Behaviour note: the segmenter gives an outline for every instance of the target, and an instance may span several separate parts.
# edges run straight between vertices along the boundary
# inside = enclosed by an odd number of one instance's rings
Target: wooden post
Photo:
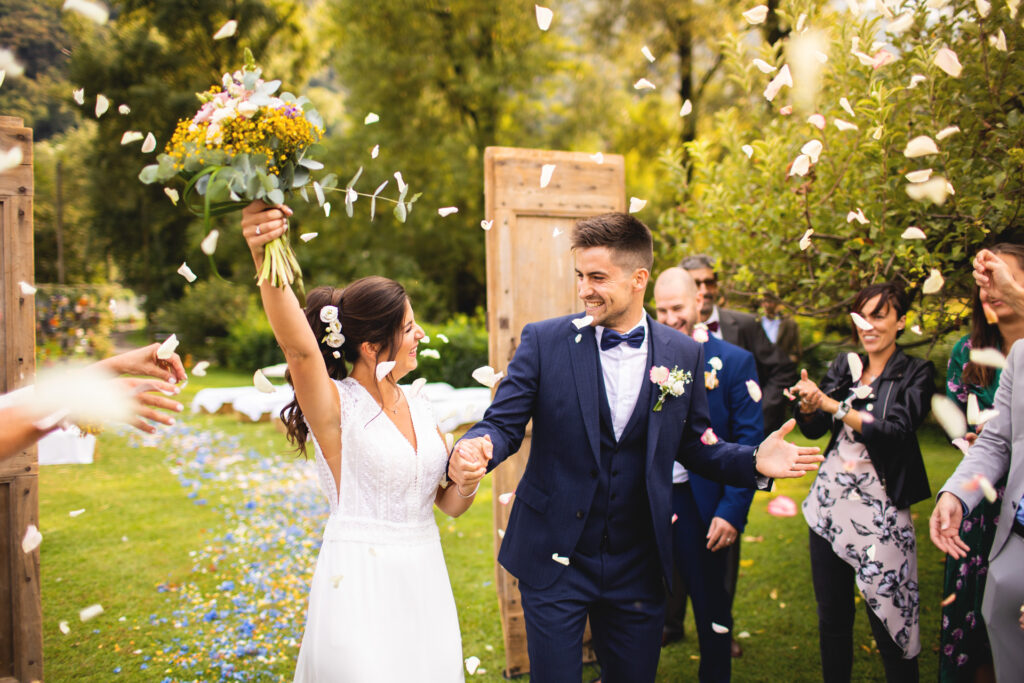
[[[485,214],[493,223],[486,237],[487,296],[490,365],[503,373],[516,350],[524,324],[583,310],[576,294],[573,261],[569,246],[569,231],[577,219],[625,209],[624,160],[620,155],[605,155],[600,163],[586,153],[491,147],[485,150]],[[517,676],[529,672],[525,627],[517,580],[496,562],[496,586],[499,600],[506,657],[505,677]],[[497,468],[491,477],[494,490],[494,540],[496,557],[512,506],[499,504],[499,494],[514,491],[525,468],[529,452],[531,429],[529,425],[520,452]],[[546,189],[539,186],[543,164],[555,164],[556,168]],[[584,661],[593,661],[588,635],[585,639]]]
[[[38,525],[38,466],[36,449],[33,447],[0,462],[0,681],[33,681],[43,679],[39,549],[27,554],[22,551],[21,542],[29,524]],[[0,151],[20,146],[24,159],[20,166],[0,174],[0,393],[5,393],[31,382],[34,376],[35,316],[34,297],[23,295],[19,283],[34,283],[33,225],[32,197],[33,193],[32,130],[24,127],[21,118],[0,116]]]

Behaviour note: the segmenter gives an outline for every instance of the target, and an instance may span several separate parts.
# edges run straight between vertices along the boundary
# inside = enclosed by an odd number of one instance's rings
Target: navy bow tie
[[[719,322],[717,321],[713,321],[705,324],[710,332],[718,332],[720,327]]]
[[[617,346],[621,343],[626,342],[631,348],[641,348],[645,335],[645,328],[641,326],[624,335],[610,329],[604,329],[600,343],[600,347],[602,351],[606,351]]]

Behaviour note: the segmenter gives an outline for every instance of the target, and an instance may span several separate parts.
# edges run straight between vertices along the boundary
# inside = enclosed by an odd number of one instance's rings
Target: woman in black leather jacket
[[[851,311],[855,334],[866,354],[842,353],[832,362],[820,387],[803,374],[792,390],[798,397],[796,421],[805,437],[818,438],[831,431],[825,459],[802,507],[810,529],[811,568],[818,610],[823,677],[826,682],[851,680],[855,583],[865,598],[869,621],[890,682],[917,681],[920,646],[916,544],[909,506],[931,496],[916,431],[928,413],[933,388],[933,363],[905,355],[894,343],[905,327],[908,298],[903,289],[892,282],[868,286],[858,294]]]

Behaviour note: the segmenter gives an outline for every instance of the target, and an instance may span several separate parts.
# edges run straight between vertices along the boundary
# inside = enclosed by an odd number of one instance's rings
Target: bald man
[[[739,544],[754,490],[724,486],[686,470],[677,463],[673,471],[674,554],[677,571],[682,580],[670,601],[663,638],[663,645],[681,636],[687,593],[693,605],[701,653],[699,677],[702,683],[730,681],[732,657],[743,653],[728,634],[716,633],[712,625],[719,624],[732,630],[733,622],[731,612],[739,564]],[[753,445],[762,441],[762,410],[750,395],[746,384],[748,380],[757,381],[756,362],[750,352],[710,335],[704,345],[705,377],[711,425],[718,439]],[[658,277],[654,290],[658,321],[690,336],[699,318],[700,296],[693,277],[682,268],[669,268]]]

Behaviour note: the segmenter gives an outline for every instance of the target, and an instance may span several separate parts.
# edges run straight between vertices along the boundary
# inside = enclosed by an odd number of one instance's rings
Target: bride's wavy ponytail
[[[329,375],[334,380],[342,380],[348,376],[349,364],[353,364],[359,359],[360,347],[365,341],[380,347],[377,360],[393,360],[402,334],[408,297],[403,287],[393,280],[376,275],[357,280],[343,289],[326,286],[320,286],[308,292],[304,311],[306,319],[316,338]],[[306,449],[309,431],[297,400],[293,398],[280,413],[286,428],[288,440],[304,455],[308,455]],[[345,341],[339,349],[332,348],[322,341],[328,332],[327,325],[321,320],[320,313],[325,306],[336,306]],[[285,375],[287,382],[292,383],[290,370]]]

